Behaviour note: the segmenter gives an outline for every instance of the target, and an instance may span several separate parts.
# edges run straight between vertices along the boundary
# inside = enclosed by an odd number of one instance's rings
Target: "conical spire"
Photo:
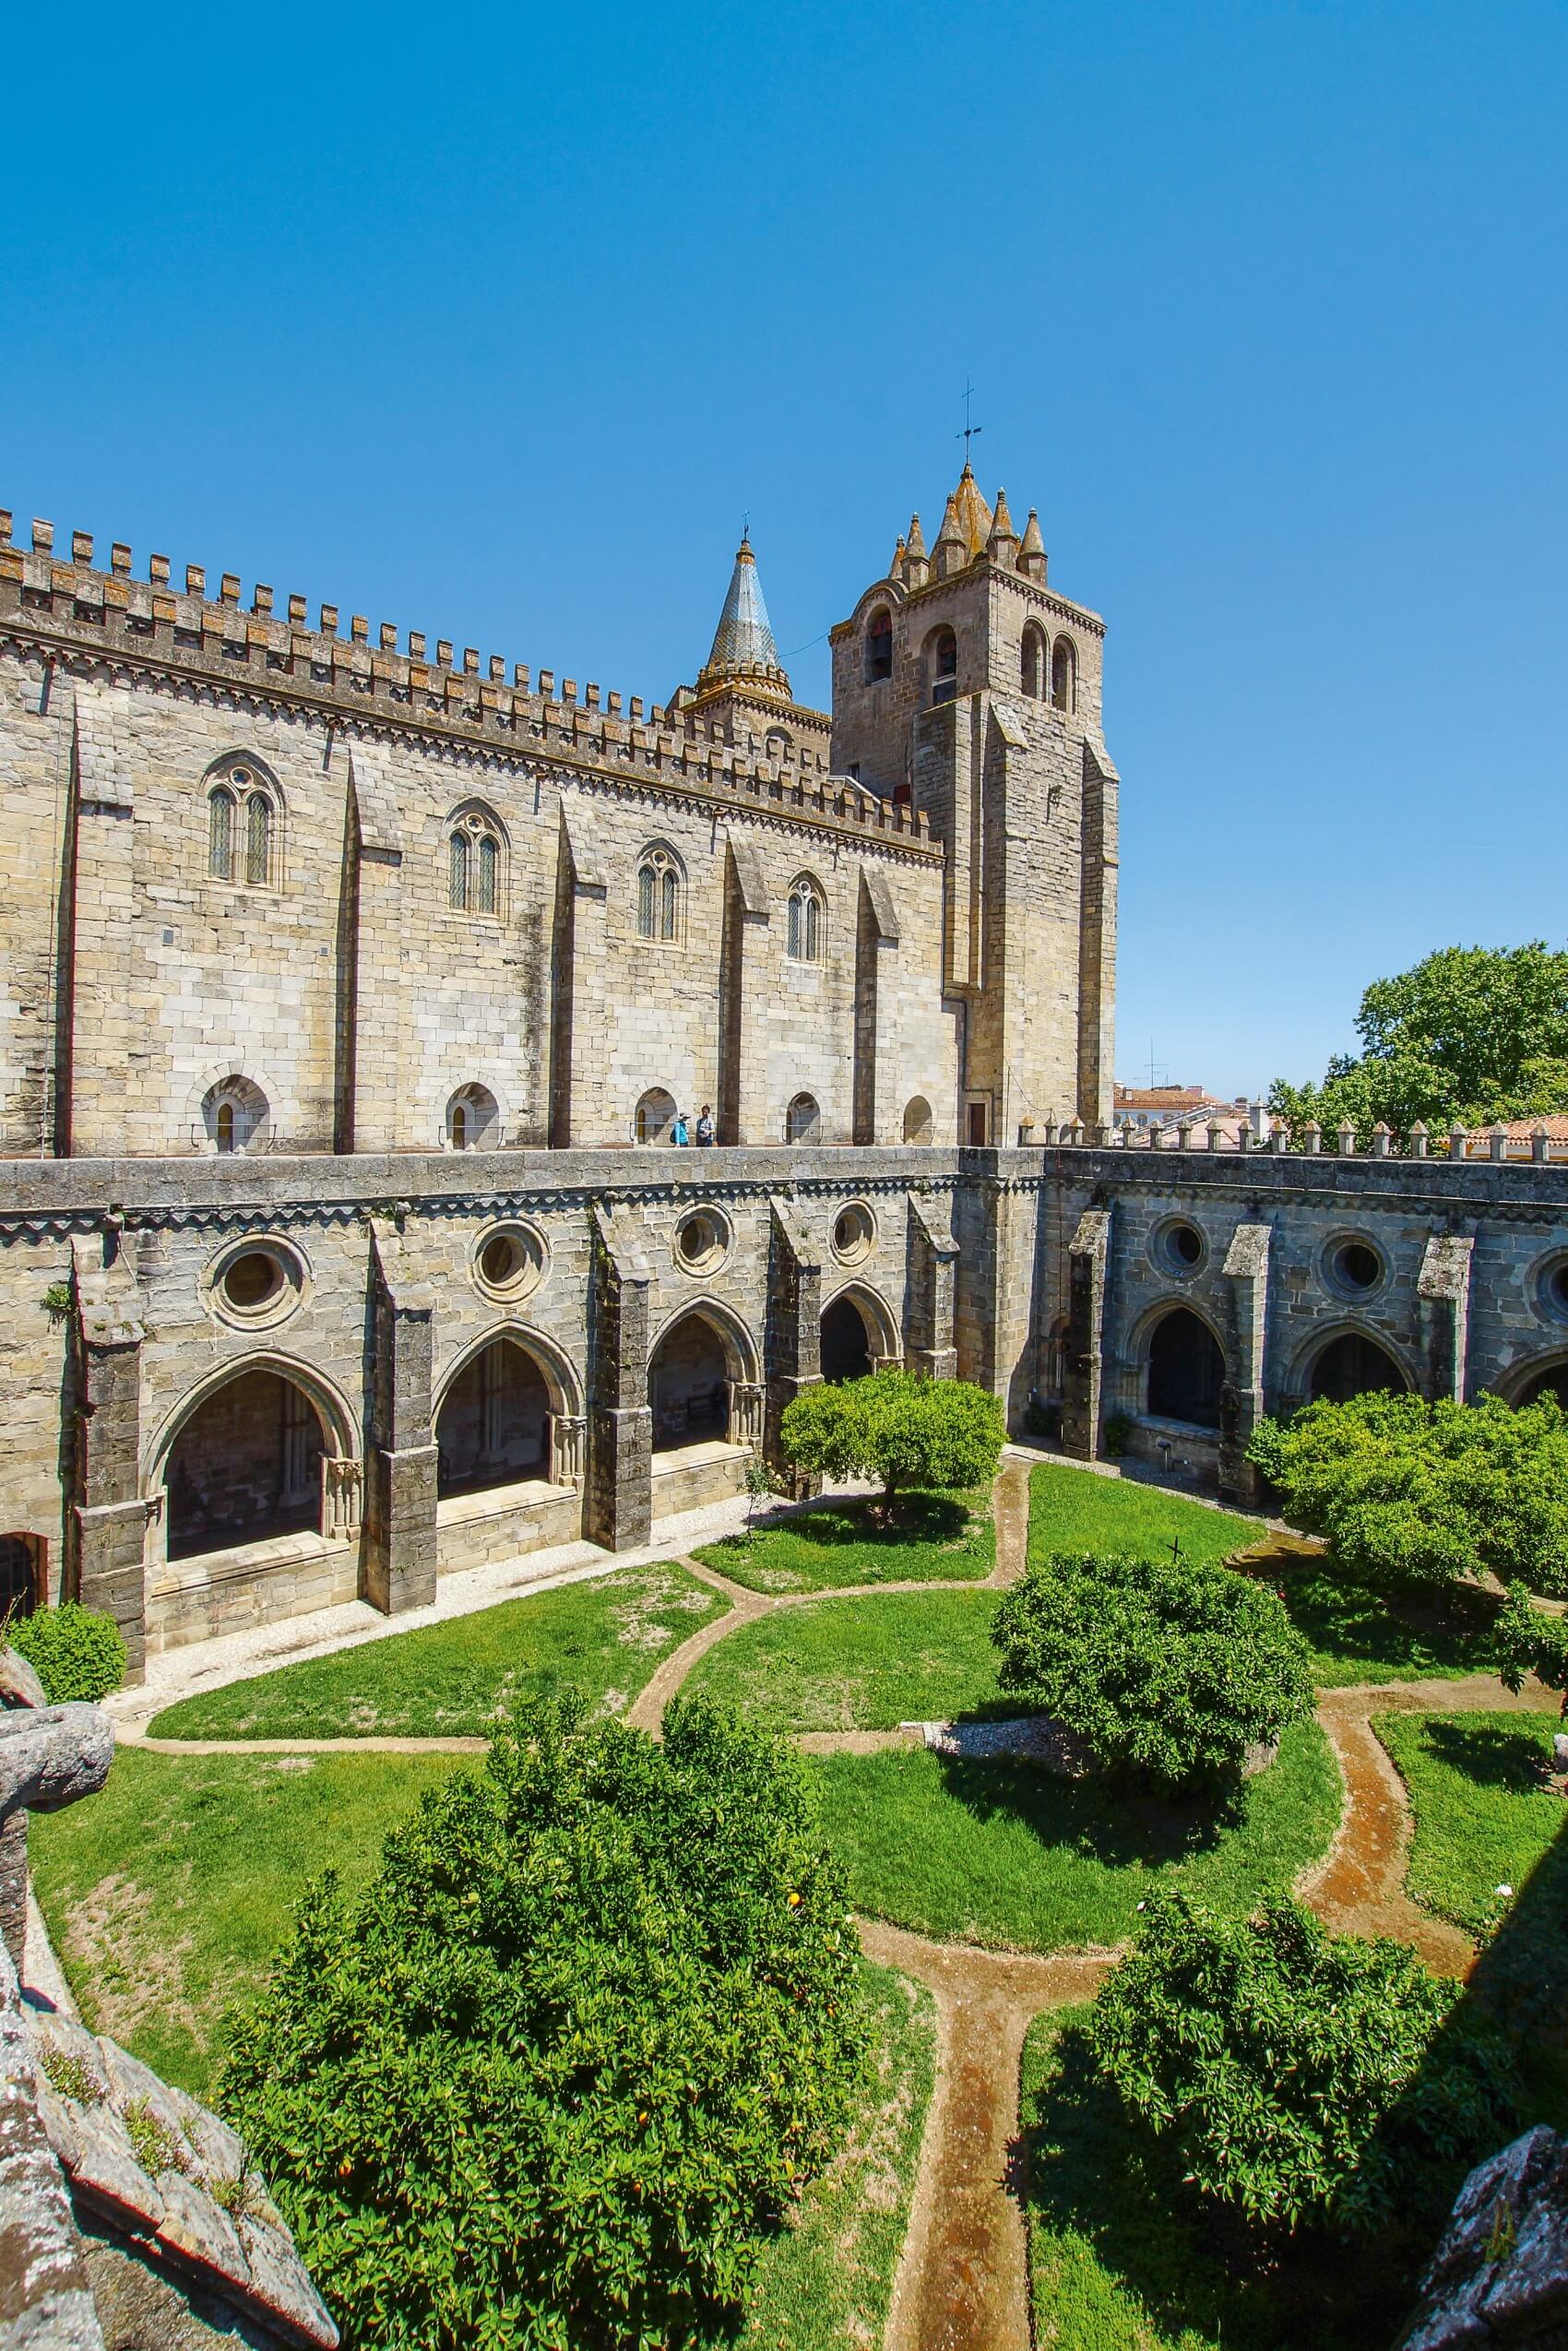
[[[925,561],[927,552],[919,516],[917,512],[912,515],[907,539],[907,552],[911,559]]]
[[[711,683],[720,676],[739,670],[781,670],[777,645],[772,632],[749,538],[746,531],[736,554],[731,577],[711,651],[698,683]]]
[[[900,577],[907,552],[906,541],[901,533],[897,541],[892,560],[888,568],[887,577],[896,579]]]
[[[986,551],[992,561],[1011,567],[1018,552],[1018,542],[1007,507],[1004,489],[1000,489]]]
[[[968,551],[968,537],[959,515],[956,492],[948,496],[936,544],[939,549],[945,543],[955,543]]]
[[[980,492],[970,466],[967,459],[953,501],[969,556],[980,553],[985,546],[992,527],[992,513]]]
[[[1036,509],[1030,508],[1017,560],[1018,569],[1030,576],[1041,581],[1046,578],[1046,554]]]

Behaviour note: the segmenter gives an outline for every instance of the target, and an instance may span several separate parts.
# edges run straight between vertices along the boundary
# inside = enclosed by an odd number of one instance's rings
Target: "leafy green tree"
[[[1270,1089],[1269,1109],[1290,1124],[1295,1144],[1310,1119],[1332,1134],[1348,1117],[1363,1138],[1380,1120],[1402,1135],[1419,1120],[1444,1134],[1457,1121],[1471,1128],[1568,1110],[1568,956],[1537,941],[1513,949],[1446,948],[1433,952],[1403,974],[1375,981],[1364,992],[1356,1024],[1362,1048],[1360,1055],[1335,1056],[1322,1083],[1293,1086],[1280,1079]]]
[[[73,1601],[63,1601],[56,1607],[41,1609],[6,1623],[3,1639],[32,1663],[52,1705],[76,1702],[96,1703],[122,1684],[128,1656],[119,1626],[111,1615],[84,1608]]]
[[[457,1772],[386,1839],[380,1871],[353,1901],[329,1877],[310,1891],[257,2009],[238,2026],[223,2100],[267,2174],[354,2351],[636,2351],[703,2343],[734,2321],[762,2245],[844,2131],[865,2051],[854,1934],[841,1874],[823,1843],[812,1783],[792,1748],[697,1700],[671,1705],[662,1745],[615,1722],[589,1721],[577,1698],[543,1703],[496,1733],[485,1772]]]
[[[1258,2224],[1289,2229],[1322,2223],[1348,2235],[1376,2235],[1396,2222],[1426,2225],[1446,2207],[1465,2169],[1515,2128],[1515,2084],[1504,2046],[1491,2032],[1455,2020],[1461,1988],[1434,1978],[1412,1952],[1393,1941],[1329,1935],[1313,1915],[1290,1899],[1270,1903],[1253,1922],[1218,1918],[1178,1893],[1156,1897],[1139,1940],[1103,1986],[1089,2024],[1095,2055],[1131,2114],[1172,2148],[1199,2193]]]
[[[1336,1559],[1362,1581],[1375,1584],[1435,1583],[1486,1573],[1552,1595],[1568,1593],[1568,1421],[1550,1394],[1520,1411],[1488,1395],[1468,1405],[1377,1391],[1340,1404],[1320,1399],[1285,1423],[1265,1422],[1248,1453],[1284,1492],[1291,1523],[1327,1538]]]
[[[1563,1693],[1560,1716],[1568,1720],[1568,1622],[1534,1605],[1523,1583],[1511,1585],[1494,1628],[1494,1655],[1502,1682],[1512,1692],[1518,1695],[1532,1672],[1548,1688]]]
[[[1223,1567],[1195,1562],[1056,1555],[1036,1564],[1004,1595],[992,1634],[1001,1651],[999,1685],[1084,1739],[1103,1764],[1146,1778],[1168,1790],[1222,1785],[1239,1775],[1249,1746],[1270,1743],[1312,1708],[1309,1653],[1276,1594]]]
[[[808,1389],[784,1410],[779,1436],[785,1455],[800,1468],[836,1478],[871,1476],[882,1480],[884,1505],[891,1508],[897,1489],[967,1489],[989,1484],[994,1477],[1006,1429],[997,1397],[968,1382],[934,1380],[902,1371],[884,1371],[856,1381]]]

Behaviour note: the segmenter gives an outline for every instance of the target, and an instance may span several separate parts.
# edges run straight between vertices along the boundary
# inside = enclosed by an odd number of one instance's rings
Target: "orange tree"
[[[897,1490],[960,1490],[991,1484],[1006,1434],[1001,1405],[996,1396],[968,1382],[933,1380],[916,1373],[889,1370],[840,1384],[815,1386],[795,1399],[781,1416],[780,1439],[785,1454],[799,1468],[837,1478],[862,1476],[881,1480],[884,1509],[891,1509]]]
[[[576,1701],[544,1703],[495,1734],[486,1771],[457,1773],[386,1840],[381,1870],[356,1902],[327,1880],[311,1891],[256,2012],[239,2029],[221,2095],[273,2186],[350,2345],[374,2351],[616,2351],[697,2344],[733,2326],[763,2244],[844,2131],[864,2054],[856,1942],[840,1873],[825,1847],[805,1769],[789,1746],[695,1699],[670,1707],[662,1746],[614,1722],[589,1722]]]

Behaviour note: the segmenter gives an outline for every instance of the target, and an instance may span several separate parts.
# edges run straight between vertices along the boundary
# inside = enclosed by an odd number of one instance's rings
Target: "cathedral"
[[[0,931],[0,1286],[8,1445],[0,1482],[0,1577],[16,1607],[70,1593],[116,1614],[138,1667],[148,1652],[360,1597],[388,1611],[427,1603],[441,1574],[587,1538],[611,1552],[648,1542],[659,1518],[735,1490],[802,1387],[888,1363],[977,1380],[1081,1456],[1116,1446],[1244,1496],[1246,1437],[1260,1412],[1361,1383],[1525,1395],[1568,1362],[1568,1218],[1558,1169],[1351,1140],[1336,1153],[1133,1147],[1111,1123],[1119,781],[1102,731],[1102,620],[1051,586],[1039,518],[986,500],[967,463],[929,544],[917,515],[832,638],[832,711],[796,702],[743,539],[706,662],[661,705],[321,606],[169,564],[35,525],[25,550],[0,516],[0,802],[9,883]]]

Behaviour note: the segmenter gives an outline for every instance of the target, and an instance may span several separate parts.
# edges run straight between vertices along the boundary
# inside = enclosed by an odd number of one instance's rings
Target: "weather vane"
[[[969,464],[971,440],[974,436],[983,431],[983,426],[974,425],[971,421],[972,383],[967,378],[964,397],[966,409],[966,424],[961,433],[955,436],[964,440],[966,454],[966,466]]]

